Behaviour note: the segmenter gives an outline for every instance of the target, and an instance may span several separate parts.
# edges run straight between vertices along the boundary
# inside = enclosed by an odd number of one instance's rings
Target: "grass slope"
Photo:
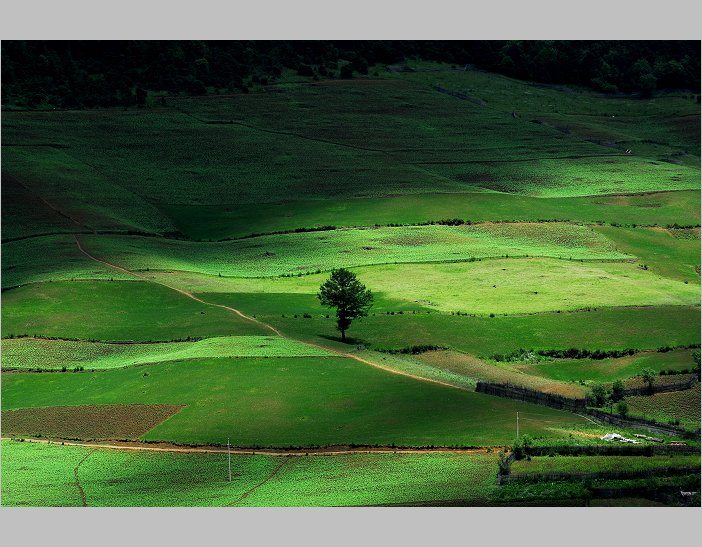
[[[491,313],[507,314],[637,305],[694,305],[700,301],[699,285],[668,279],[630,263],[598,263],[536,258],[530,259],[499,259],[462,263],[432,264],[395,264],[353,268],[358,278],[376,294],[373,312],[429,310],[487,315]],[[320,286],[329,277],[326,273],[296,278],[249,280],[231,280],[221,286],[231,292],[227,298],[233,305],[258,315],[326,314],[330,311],[322,306],[316,296]]]
[[[3,369],[28,369],[59,370],[65,367],[69,370],[79,366],[92,370],[105,370],[135,365],[177,360],[198,359],[214,357],[279,357],[328,356],[333,354],[316,347],[275,336],[231,336],[208,338],[194,342],[179,342],[144,344],[109,344],[93,342],[37,339],[32,338],[2,339]]]
[[[223,444],[229,436],[235,446],[299,446],[345,444],[368,444],[422,446],[429,445],[505,445],[513,440],[513,415],[519,410],[521,430],[535,437],[552,436],[549,427],[584,424],[584,418],[548,408],[422,382],[342,358],[282,358],[278,359],[217,359],[166,363],[149,367],[147,377],[142,369],[129,368],[97,373],[61,374],[9,374],[3,377],[2,402],[4,410],[29,407],[111,404],[183,404],[188,406],[170,419],[151,430],[144,438],[185,443]]]
[[[651,369],[656,373],[665,370],[690,370],[695,367],[690,350],[675,350],[668,352],[648,352],[620,358],[599,360],[583,359],[569,359],[545,360],[541,362],[529,364],[513,364],[514,368],[531,375],[567,382],[572,381],[578,381],[611,382],[636,376],[645,368]]]
[[[468,317],[432,313],[393,315],[380,314],[354,321],[348,333],[350,337],[373,348],[403,348],[408,346],[429,344],[446,346],[479,356],[487,357],[496,353],[507,353],[521,348],[548,349],[563,349],[573,347],[587,349],[654,349],[665,345],[680,346],[700,343],[700,307],[674,307],[640,307],[600,309],[587,312],[548,313],[518,316]],[[292,318],[269,317],[265,319],[285,332],[300,339],[339,340],[333,318]],[[222,296],[218,301],[227,302]]]
[[[397,262],[447,261],[500,256],[545,256],[569,259],[624,259],[632,257],[615,249],[613,243],[589,227],[567,224],[487,224],[467,226],[419,226],[390,228],[337,230],[324,232],[276,235],[218,243],[200,243],[152,238],[108,236],[86,236],[81,239],[88,251],[99,258],[110,260],[130,270],[179,270],[244,277],[256,277],[303,273],[334,268]]]
[[[493,488],[497,468],[495,454],[353,454],[334,456],[283,457],[239,455],[231,456],[232,482],[227,481],[227,454],[192,454],[140,452],[2,441],[2,502],[4,506],[80,506],[81,499],[72,470],[85,458],[78,471],[88,506],[314,506],[418,504],[446,501],[460,501],[464,505],[483,505]]]
[[[83,282],[61,282],[30,285],[3,294],[2,336],[24,334],[100,340],[134,340],[138,341],[183,339],[189,337],[245,335],[263,335],[269,333],[265,328],[223,309],[204,305],[163,286],[144,282],[111,282],[87,281]]]
[[[369,198],[310,200],[252,204],[244,207],[228,204],[193,205],[189,204],[165,205],[161,207],[180,230],[191,238],[199,240],[234,238],[253,234],[319,226],[334,225],[340,227],[416,223],[452,218],[476,221],[527,221],[552,220],[630,224],[688,225],[700,223],[700,193],[694,190],[636,195],[622,195],[568,198],[540,198],[500,192],[479,192],[409,195]]]

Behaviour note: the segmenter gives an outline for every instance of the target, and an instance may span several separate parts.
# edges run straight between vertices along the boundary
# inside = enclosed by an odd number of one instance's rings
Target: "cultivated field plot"
[[[84,503],[89,506],[317,506],[401,504],[416,505],[453,502],[468,505],[483,505],[494,488],[497,470],[496,455],[482,452],[460,454],[444,453],[351,454],[335,456],[299,456],[231,455],[232,481],[228,482],[227,453],[189,453],[134,451],[2,441],[2,502],[4,506],[79,506]],[[73,472],[76,467],[83,499]]]
[[[95,373],[47,374],[7,374],[3,379],[3,410],[30,407],[151,403],[189,405],[180,412],[145,435],[145,439],[201,444],[225,444],[229,436],[235,446],[295,447],[358,444],[410,446],[491,446],[508,444],[514,439],[514,416],[520,412],[520,430],[536,437],[559,437],[550,428],[589,423],[583,417],[552,409],[425,382],[391,373],[350,359],[336,358],[282,358],[278,359],[218,359],[165,363],[149,367],[147,373],[141,368],[128,368]]]
[[[184,407],[180,405],[150,404],[134,404],[120,405],[59,406],[38,408],[24,408],[2,411],[3,435],[10,436],[55,437],[67,439],[102,440],[116,440],[137,439],[155,426],[179,412]]]
[[[587,380],[599,382],[610,382],[635,377],[647,368],[652,370],[657,374],[662,371],[672,371],[691,370],[694,366],[692,355],[692,350],[681,349],[667,352],[646,352],[624,357],[598,360],[588,359],[552,359],[544,358],[540,362],[532,363],[511,363],[512,367],[522,372],[565,382]],[[668,377],[664,376],[657,376],[656,382]],[[669,376],[673,379],[680,375]]]
[[[585,389],[579,385],[556,380],[539,378],[523,373],[516,367],[488,363],[468,354],[451,351],[430,351],[417,356],[417,359],[434,367],[469,377],[477,381],[481,380],[496,383],[507,383],[549,393],[575,398],[583,398],[587,393]]]
[[[81,238],[84,246],[93,256],[114,262],[130,270],[178,270],[243,277],[257,277],[314,272],[333,268],[397,262],[420,262],[465,260],[473,258],[513,256],[544,256],[567,259],[631,259],[631,255],[617,251],[613,242],[586,226],[553,223],[545,225],[535,224],[494,224],[463,226],[420,226],[356,229],[264,236],[256,238],[216,243],[200,243],[152,238],[108,236],[97,237],[85,236]]]
[[[625,398],[632,415],[653,419],[662,423],[678,421],[680,425],[686,428],[700,431],[700,383],[691,389],[657,394],[649,396],[634,396]]]
[[[268,329],[222,308],[208,306],[160,285],[142,282],[60,282],[31,285],[3,293],[2,336],[35,335],[110,341],[163,341],[180,340],[190,337],[271,334]]]
[[[251,204],[244,208],[233,205],[192,205],[186,204],[161,206],[182,233],[195,240],[215,240],[240,237],[252,234],[332,225],[340,227],[383,225],[394,223],[413,224],[455,218],[476,222],[493,221],[529,221],[554,220],[590,223],[617,223],[627,225],[694,225],[699,223],[700,191],[694,190],[626,195],[591,196],[570,198],[544,198],[497,192],[472,192],[394,196],[370,198],[303,200],[288,202]]]
[[[56,233],[70,233],[83,230],[80,225],[63,216],[49,206],[37,195],[33,193],[16,178],[4,172],[2,172],[2,189],[3,197],[2,214],[3,218],[2,225],[2,242],[10,240],[39,234]]]
[[[524,474],[529,475],[571,473],[590,473],[622,471],[648,473],[654,474],[658,471],[670,468],[700,468],[700,455],[677,454],[677,455],[635,456],[580,456],[532,457],[528,460],[524,459],[513,462],[510,469],[511,474]]]
[[[80,252],[73,235],[53,235],[3,243],[2,272],[2,288],[5,289],[31,283],[79,280],[135,280],[133,276],[92,260]]]
[[[193,342],[110,344],[94,342],[38,339],[32,338],[6,339],[2,340],[3,370],[14,369],[71,370],[77,367],[92,370],[104,370],[129,366],[179,360],[227,357],[278,357],[329,356],[335,354],[318,347],[309,345],[275,336],[233,336],[229,337],[215,337]]]
[[[662,346],[687,346],[700,343],[700,308],[696,306],[661,306],[649,307],[607,308],[588,311],[518,315],[502,315],[473,317],[432,313],[375,314],[359,320],[350,333],[355,342],[365,344],[373,349],[398,349],[416,345],[435,345],[448,347],[484,358],[521,349],[563,349],[574,348],[594,350],[601,349],[655,349]],[[270,316],[265,319],[287,334],[303,340],[329,341],[339,339],[333,320],[324,318],[298,318]],[[211,301],[225,304],[229,301],[224,295],[207,295]]]
[[[642,269],[639,265],[630,263],[605,263],[533,258],[518,259],[495,259],[470,262],[431,264],[393,264],[353,268],[353,272],[378,294],[372,311],[429,310],[487,315],[491,313],[508,314],[638,305],[696,305],[700,298],[699,285],[669,279]],[[321,314],[328,313],[316,297],[316,292],[329,274],[315,274],[302,277],[276,278],[257,280],[233,279],[220,284],[223,293],[229,291],[232,304],[261,315],[298,314],[306,313]]]

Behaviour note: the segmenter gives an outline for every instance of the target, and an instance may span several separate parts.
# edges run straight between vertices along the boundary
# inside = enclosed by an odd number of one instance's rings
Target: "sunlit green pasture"
[[[584,349],[654,349],[665,345],[684,346],[700,343],[700,309],[696,306],[605,308],[590,311],[479,317],[456,316],[436,313],[407,313],[391,315],[380,313],[353,322],[347,334],[351,338],[372,348],[402,348],[414,345],[431,344],[449,347],[482,357],[488,357],[497,353],[507,353],[520,349],[565,349],[573,347]],[[339,334],[335,329],[334,318],[284,318],[272,316],[265,319],[286,333],[300,339],[339,340]],[[228,301],[225,295],[211,295],[211,300],[224,303]]]
[[[94,342],[38,339],[30,338],[2,339],[2,369],[28,369],[59,370],[65,367],[69,370],[79,366],[91,370],[102,370],[167,361],[197,359],[216,357],[277,357],[322,356],[334,354],[313,346],[275,336],[230,336],[209,338],[194,342],[173,342],[146,344],[109,344]]]
[[[660,275],[692,283],[699,284],[700,280],[699,270],[700,262],[700,229],[674,229],[670,230],[659,228],[616,228],[608,226],[594,228],[615,243],[617,249],[621,252],[637,256],[641,263]]]
[[[634,396],[626,397],[625,400],[629,408],[629,413],[633,416],[642,417],[655,420],[664,423],[677,422],[682,426],[686,428],[699,431],[700,427],[701,414],[700,383],[698,382],[693,388],[681,391],[676,391],[645,396]]]
[[[636,376],[644,369],[648,368],[657,373],[670,370],[676,371],[693,369],[695,365],[691,354],[693,350],[674,350],[667,352],[648,352],[619,358],[598,360],[586,359],[545,359],[541,362],[526,364],[513,363],[512,366],[521,371],[528,374],[561,381],[578,381],[611,382]]]
[[[478,453],[458,454],[350,454],[334,456],[301,456],[231,455],[232,482],[228,482],[228,462],[226,453],[203,453],[147,452],[2,441],[2,505],[7,506],[80,506],[83,502],[72,471],[77,467],[87,506],[320,506],[406,504],[425,504],[440,502],[460,502],[464,505],[483,505],[494,488],[497,469],[495,454]]]
[[[334,268],[397,262],[446,261],[499,256],[544,256],[568,259],[623,259],[631,256],[616,250],[612,242],[589,227],[569,224],[497,224],[464,226],[417,226],[390,228],[349,229],[295,234],[275,235],[217,243],[202,243],[141,237],[113,236],[83,236],[81,240],[88,251],[99,258],[107,259],[131,270],[184,270],[204,273],[250,277],[290,275]]]
[[[542,158],[536,157],[522,161],[501,163],[496,167],[492,162],[472,163],[453,162],[431,166],[432,171],[450,179],[475,181],[474,185],[485,189],[544,197],[568,197],[700,189],[700,166],[680,165],[662,161],[647,161],[641,158],[621,154],[613,157],[588,157],[567,159],[547,157]]]
[[[161,285],[136,281],[125,282],[93,281],[72,282],[71,281],[28,285],[3,293],[2,335],[34,335],[114,341],[167,341],[193,337],[270,334],[270,330],[221,308],[204,305]]]
[[[644,305],[696,305],[700,298],[699,285],[672,280],[643,269],[635,263],[604,263],[535,258],[531,259],[501,259],[439,264],[395,264],[353,268],[354,273],[378,295],[372,311],[430,310],[488,315],[492,313],[524,313],[602,307]],[[300,277],[253,280],[249,279],[232,279],[221,285],[222,289],[236,293],[227,296],[232,304],[259,315],[330,313],[318,301],[316,294],[328,273]]]
[[[347,358],[294,358],[260,359],[218,359],[162,363],[145,369],[133,367],[93,373],[49,374],[7,374],[2,379],[2,404],[4,410],[29,407],[111,404],[183,404],[187,407],[147,433],[145,439],[184,443],[223,444],[230,436],[234,445],[278,447],[347,444],[369,444],[414,446],[447,445],[485,446],[508,444],[514,439],[513,420],[516,411],[520,411],[520,429],[536,437],[553,436],[550,428],[585,423],[582,417],[548,408],[425,382],[391,373]]]
[[[417,223],[455,218],[476,222],[489,221],[526,221],[555,220],[591,223],[597,222],[627,224],[694,225],[700,222],[700,191],[691,190],[648,194],[593,196],[566,198],[543,198],[499,192],[482,192],[408,195],[388,197],[294,201],[253,204],[242,207],[224,204],[199,205],[185,204],[161,206],[179,229],[191,238],[200,240],[232,238],[252,234],[333,225],[338,227],[383,225],[393,223]]]
[[[134,277],[92,260],[81,253],[73,235],[52,235],[2,243],[2,287],[7,288],[34,282],[96,279],[107,280],[133,280]]]
[[[547,393],[551,393],[574,398],[583,398],[587,393],[586,389],[580,385],[557,379],[539,377],[525,373],[518,368],[509,363],[490,363],[468,354],[449,350],[431,351],[415,356],[417,360],[437,369],[469,378],[475,382],[482,381],[497,383],[508,383]]]

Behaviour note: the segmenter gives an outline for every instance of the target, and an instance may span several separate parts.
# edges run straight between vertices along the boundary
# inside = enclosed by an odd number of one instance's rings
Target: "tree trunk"
[[[345,330],[341,329],[343,330],[341,330],[342,342],[345,342],[346,340],[345,334]]]

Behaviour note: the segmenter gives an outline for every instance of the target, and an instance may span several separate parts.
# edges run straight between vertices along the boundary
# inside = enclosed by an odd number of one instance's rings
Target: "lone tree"
[[[645,383],[649,392],[653,392],[653,386],[656,376],[655,371],[650,368],[646,368],[641,371],[639,375],[644,383]]]
[[[330,278],[320,287],[320,291],[317,295],[322,305],[336,308],[337,324],[337,329],[341,331],[342,341],[346,341],[345,332],[350,326],[352,319],[367,316],[368,311],[372,304],[373,295],[357,278],[355,274],[344,268],[332,270]]]

